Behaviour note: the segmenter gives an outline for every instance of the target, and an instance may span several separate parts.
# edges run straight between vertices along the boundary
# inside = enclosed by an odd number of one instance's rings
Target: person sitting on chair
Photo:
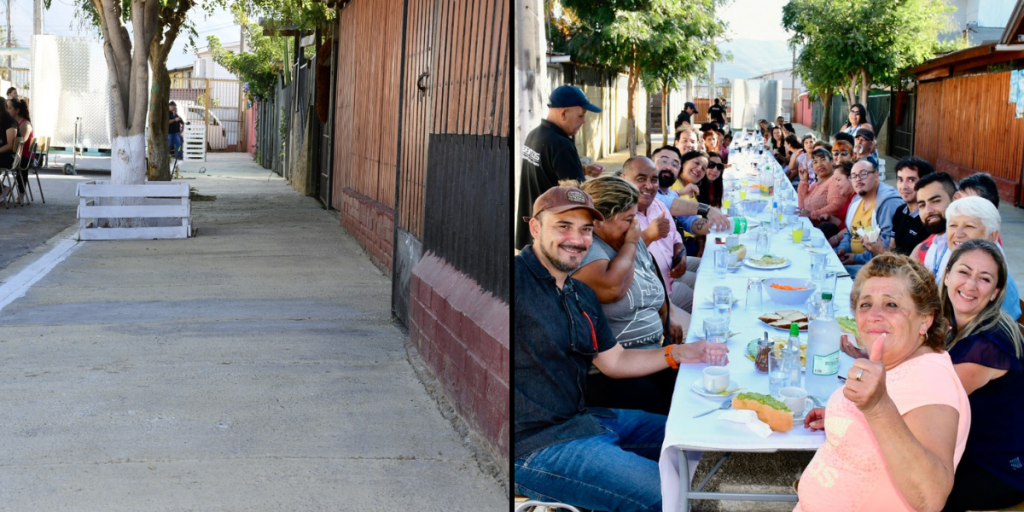
[[[23,141],[21,154],[22,159],[18,168],[18,178],[17,182],[18,186],[19,200],[23,201],[25,194],[25,188],[28,181],[28,170],[30,166],[32,142],[34,137],[33,128],[30,121],[28,106],[23,100],[15,98],[7,101],[7,111],[17,124],[17,136]]]
[[[13,165],[15,150],[17,149],[18,125],[6,107],[0,110],[0,169],[10,169]],[[5,189],[2,192],[2,197],[6,198],[9,190]],[[21,202],[21,193],[17,201]]]

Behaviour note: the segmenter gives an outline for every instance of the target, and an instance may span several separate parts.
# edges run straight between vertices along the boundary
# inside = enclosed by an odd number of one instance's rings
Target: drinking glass
[[[814,282],[820,282],[825,278],[827,262],[827,254],[814,252],[815,253],[811,253],[811,280]]]
[[[772,397],[779,397],[779,391],[784,387],[789,386],[790,380],[790,369],[787,364],[784,350],[773,348],[769,353],[769,390]]]
[[[728,320],[717,316],[704,319],[704,327],[706,343],[711,344],[724,344],[727,342],[728,330]],[[723,351],[721,356],[716,356],[711,358],[708,363],[711,366],[725,366],[725,356]]]
[[[762,298],[763,284],[760,278],[748,278],[745,302],[745,306],[748,311],[756,312],[760,312],[763,302]]]
[[[757,236],[755,248],[755,253],[762,255],[769,253],[770,249],[770,236],[769,229],[763,225],[759,230]]]
[[[731,320],[731,312],[733,299],[731,289],[727,286],[717,286],[713,288],[713,302],[716,316],[724,317],[728,320]]]
[[[731,253],[723,247],[715,248],[714,255],[714,275],[718,278],[724,278],[727,274],[729,264],[733,258],[732,253]]]
[[[826,271],[823,278],[821,291],[824,293],[834,294],[836,288],[837,278],[837,271]]]
[[[802,242],[804,231],[802,224],[798,224],[792,231],[792,239],[794,243],[798,243]]]

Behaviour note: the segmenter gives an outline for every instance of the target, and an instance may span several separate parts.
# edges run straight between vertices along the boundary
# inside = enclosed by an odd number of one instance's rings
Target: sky
[[[223,44],[238,43],[240,34],[240,27],[236,25],[230,13],[218,9],[210,17],[204,16],[202,9],[194,8],[190,16],[196,26],[199,37],[195,43],[201,47],[206,45],[206,36],[211,35],[217,36]],[[95,33],[90,30],[79,29],[79,22],[75,15],[75,9],[73,0],[52,0],[51,9],[44,12],[44,34],[67,36],[94,37]],[[11,22],[12,32],[22,46],[29,46],[32,34],[33,4],[31,0],[11,0]],[[195,59],[193,55],[183,53],[188,38],[179,36],[168,58],[168,68],[191,64]],[[0,7],[0,21],[6,23],[6,2],[1,2]],[[29,57],[21,57],[21,64],[14,67],[29,67]]]
[[[748,78],[768,71],[792,67],[792,55],[787,42],[790,36],[782,27],[782,8],[789,0],[734,0],[719,11],[718,17],[729,24],[727,36],[730,40],[719,44],[721,50],[733,53],[733,62],[716,63],[716,79],[727,78]]]

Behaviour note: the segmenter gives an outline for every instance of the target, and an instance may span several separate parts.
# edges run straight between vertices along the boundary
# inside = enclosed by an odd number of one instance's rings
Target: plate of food
[[[800,331],[807,331],[809,323],[808,315],[803,312],[795,310],[782,310],[772,313],[767,313],[760,316],[759,320],[771,327],[778,329],[783,330],[788,332],[792,323],[797,323]]]
[[[764,270],[771,270],[784,268],[789,266],[791,263],[787,258],[779,256],[775,256],[768,254],[766,254],[758,258],[747,258],[743,260],[743,264],[752,268]]]

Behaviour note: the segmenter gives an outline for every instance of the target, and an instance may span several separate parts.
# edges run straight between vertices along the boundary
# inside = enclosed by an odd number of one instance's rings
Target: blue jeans
[[[182,141],[180,133],[168,133],[168,140],[169,150],[170,154],[174,154],[178,159],[182,159]]]
[[[569,441],[540,450],[515,461],[514,493],[544,501],[554,501],[588,509],[613,511],[660,511],[662,507],[659,466],[657,462],[664,437],[666,417],[637,410],[615,410],[617,418],[597,418],[607,430],[606,434]]]

